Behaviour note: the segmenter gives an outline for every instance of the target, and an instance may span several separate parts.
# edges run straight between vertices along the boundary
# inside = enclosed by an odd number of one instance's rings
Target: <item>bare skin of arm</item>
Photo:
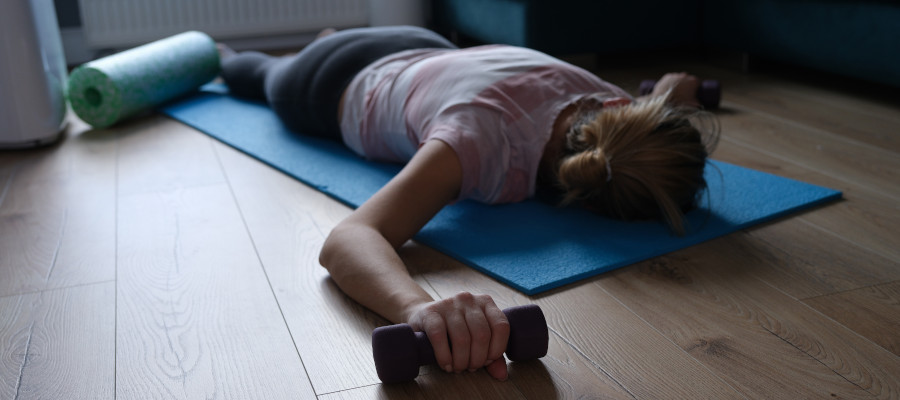
[[[696,95],[700,82],[696,76],[683,72],[679,73],[668,73],[659,79],[652,92],[645,96],[640,97],[638,100],[645,98],[651,98],[659,96],[663,96],[670,92],[668,100],[670,104],[692,107],[702,107]]]
[[[327,239],[320,254],[320,262],[343,291],[359,303],[395,323],[408,322],[415,330],[425,332],[433,345],[437,361],[445,370],[458,372],[486,367],[489,374],[502,381],[508,377],[503,355],[509,333],[509,326],[505,316],[489,296],[461,293],[449,298],[436,301],[414,281],[397,253],[397,249],[414,235],[438,212],[457,197],[461,186],[462,170],[457,154],[444,142],[433,140],[425,143],[398,175],[333,230]]]

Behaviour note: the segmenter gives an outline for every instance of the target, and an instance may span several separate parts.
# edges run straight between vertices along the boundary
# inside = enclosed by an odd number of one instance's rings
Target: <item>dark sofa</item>
[[[437,29],[447,32],[456,32],[483,42],[509,44],[533,48],[555,55],[590,52],[599,54],[672,48],[703,48],[733,51],[900,87],[900,1],[866,0],[644,0],[618,1],[588,0],[434,0],[434,19]]]

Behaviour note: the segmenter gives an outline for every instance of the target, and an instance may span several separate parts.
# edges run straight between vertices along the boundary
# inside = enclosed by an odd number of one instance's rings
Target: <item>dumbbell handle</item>
[[[373,353],[378,373],[383,382],[387,383],[415,379],[417,367],[436,363],[433,347],[424,332],[414,332],[407,323],[376,328],[373,334]],[[539,358],[545,356],[548,348],[549,334],[545,318],[540,308],[536,304],[512,307],[503,310],[510,325],[510,332],[505,355],[512,361],[521,361]],[[416,364],[414,370],[409,368],[414,360]],[[400,367],[402,372],[393,370]],[[409,347],[414,345],[415,349]]]
[[[418,349],[417,353],[418,355],[418,364],[419,366],[435,364],[437,363],[433,348],[427,336],[424,332],[414,332],[416,345]]]
[[[542,312],[538,306],[533,304],[507,308],[503,310],[510,322],[510,335],[508,340],[506,353],[508,358],[513,361],[519,361],[543,357],[546,353],[549,338],[545,320]],[[436,361],[433,348],[425,332],[414,332],[418,354],[419,366],[435,364]],[[521,317],[516,321],[516,315],[524,315],[527,321],[523,321]],[[533,344],[534,350],[529,345]],[[528,323],[528,327],[523,325]]]
[[[519,329],[513,330],[511,322],[510,337],[508,340],[506,353],[508,358],[513,361],[521,361],[543,357],[546,353],[547,349],[547,345],[549,337],[545,328],[542,332],[530,333],[527,339],[523,338],[519,340],[513,335],[520,335],[527,334]],[[424,332],[414,332],[418,356],[418,366],[435,364],[436,360],[433,348],[427,336]],[[528,308],[532,308],[541,311],[536,305],[514,307],[502,310],[509,318],[509,314],[517,309]],[[522,349],[522,342],[533,344],[536,350],[527,349]],[[542,317],[540,321],[534,321],[533,324],[547,326],[545,321]],[[543,313],[539,314],[543,317]]]

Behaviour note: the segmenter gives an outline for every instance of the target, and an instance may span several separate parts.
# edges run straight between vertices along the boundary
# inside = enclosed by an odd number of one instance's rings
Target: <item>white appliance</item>
[[[14,148],[31,147],[51,143],[58,139],[65,126],[67,108],[65,99],[66,67],[53,0],[1,0],[0,5],[0,148]]]

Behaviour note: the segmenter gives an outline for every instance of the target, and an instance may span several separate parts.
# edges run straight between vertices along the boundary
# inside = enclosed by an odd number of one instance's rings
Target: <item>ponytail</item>
[[[647,101],[608,109],[578,110],[579,117],[567,134],[564,153],[557,166],[557,184],[564,193],[562,204],[582,203],[588,208],[601,214],[625,220],[655,218],[662,218],[679,236],[685,233],[683,213],[694,207],[699,192],[707,186],[703,174],[707,157],[714,147],[718,137],[718,126],[710,114],[692,109],[667,106],[665,95]]]

